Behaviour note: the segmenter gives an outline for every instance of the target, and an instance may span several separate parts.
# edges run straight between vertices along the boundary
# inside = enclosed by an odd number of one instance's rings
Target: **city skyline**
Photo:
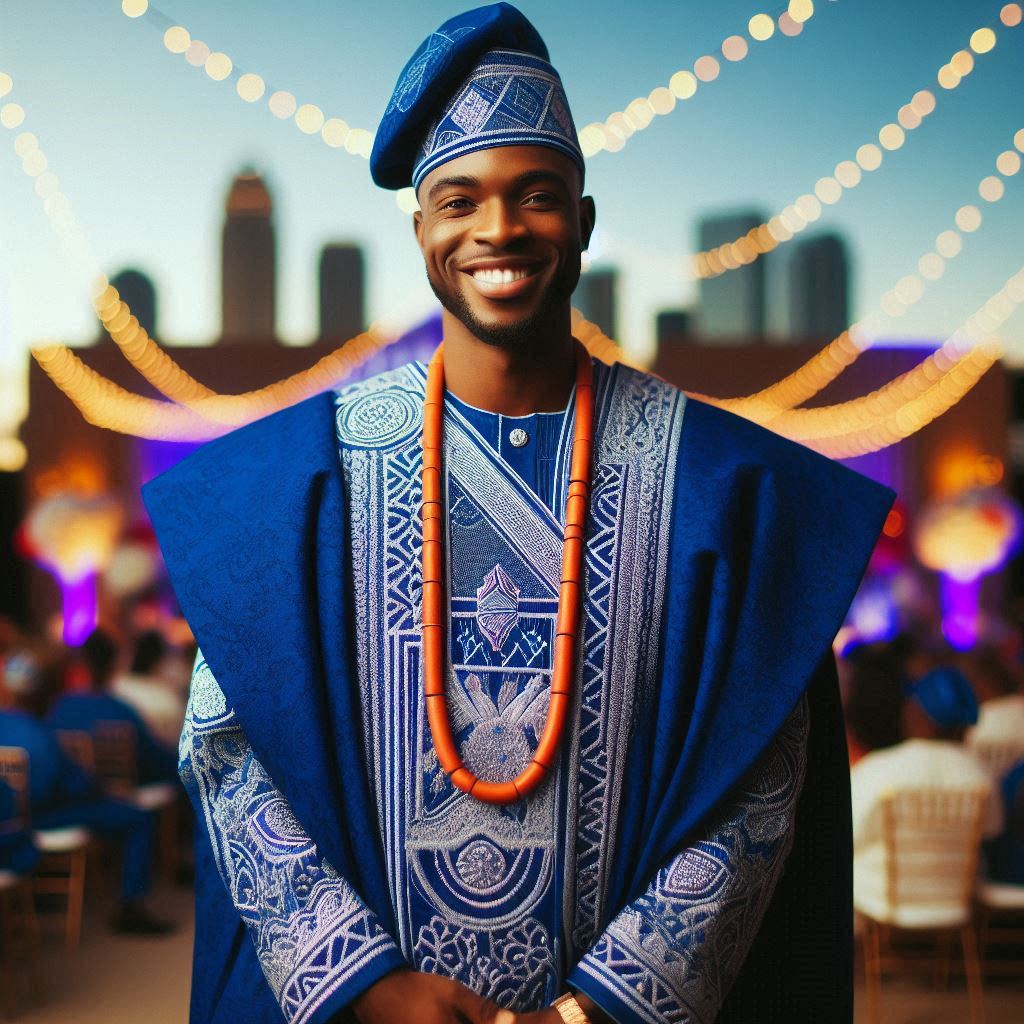
[[[868,143],[918,89],[930,89],[939,106],[904,144],[806,231],[842,233],[857,269],[850,305],[853,316],[867,314],[952,224],[957,208],[974,203],[985,217],[978,232],[963,235],[963,252],[904,318],[882,318],[881,336],[941,341],[1011,274],[1024,221],[1019,177],[1005,177],[1005,198],[995,204],[978,197],[978,186],[1020,129],[1010,97],[1024,85],[1024,29],[999,25],[1000,3],[939,12],[924,2],[862,7],[823,0],[799,37],[755,42],[743,63],[723,61],[720,79],[628,141],[622,153],[601,152],[588,161],[588,192],[597,199],[598,227],[592,253],[595,267],[614,264],[619,273],[619,340],[633,353],[650,356],[658,311],[693,305],[698,282],[683,277],[701,215],[753,208],[775,213]],[[279,207],[279,332],[286,345],[313,339],[318,313],[315,259],[323,245],[338,238],[361,246],[366,257],[366,319],[406,327],[435,308],[409,222],[391,195],[371,187],[365,161],[302,135],[293,125],[238,99],[231,81],[216,82],[167,51],[151,25],[123,17],[116,2],[88,10],[15,0],[0,11],[0,68],[14,80],[7,97],[25,108],[25,125],[0,136],[9,140],[0,169],[8,229],[0,239],[0,374],[6,383],[0,433],[8,433],[25,411],[17,406],[27,344],[49,337],[85,345],[97,334],[86,294],[74,292],[39,201],[9,145],[20,132],[35,132],[108,274],[130,265],[148,273],[160,293],[162,334],[182,344],[210,343],[219,333],[217,263],[226,181],[244,164],[263,173]],[[299,98],[372,130],[399,68],[425,33],[463,4],[392,2],[386,41],[375,30],[382,13],[300,0],[284,19],[274,4],[203,4],[185,0],[162,7],[168,16]],[[627,19],[613,2],[589,3],[587,16],[530,2],[519,5],[544,34],[566,86],[578,128],[622,108],[743,29],[756,8],[728,0],[709,7],[646,3]],[[942,89],[934,76],[980,25],[995,27],[998,40],[956,90]],[[780,246],[768,277],[769,333],[786,333],[782,301],[792,246]],[[1003,332],[1011,348],[1024,349],[1020,315]]]

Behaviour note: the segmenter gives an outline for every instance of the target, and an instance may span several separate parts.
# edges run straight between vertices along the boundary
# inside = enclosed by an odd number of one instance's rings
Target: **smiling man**
[[[454,17],[429,36],[404,68],[377,134],[370,169],[379,186],[416,188],[421,209],[412,219],[429,281],[443,308],[444,343],[429,366],[415,363],[284,410],[210,444],[144,490],[178,596],[200,644],[180,767],[201,823],[192,1021],[484,1024],[849,1021],[852,1017],[849,780],[831,647],[889,506],[891,494],[840,466],[630,368],[594,362],[571,334],[570,300],[596,217],[568,102],[542,39],[515,8],[499,3]]]

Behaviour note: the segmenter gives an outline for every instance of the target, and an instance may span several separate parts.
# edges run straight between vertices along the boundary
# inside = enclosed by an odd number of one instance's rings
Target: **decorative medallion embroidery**
[[[500,651],[519,618],[518,603],[520,591],[500,565],[496,565],[486,577],[483,584],[476,592],[477,602],[477,622],[481,630],[489,640],[494,651]]]

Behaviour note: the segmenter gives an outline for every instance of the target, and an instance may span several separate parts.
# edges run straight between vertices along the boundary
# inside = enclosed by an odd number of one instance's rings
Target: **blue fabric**
[[[611,867],[610,913],[636,899],[661,867],[685,845],[766,748],[818,672],[855,591],[892,498],[892,493],[819,456],[721,410],[689,400],[676,475],[661,666],[650,713],[634,723],[623,790],[629,794]],[[323,854],[352,885],[390,933],[395,934],[378,822],[366,779],[359,691],[352,659],[353,621],[344,581],[349,579],[347,504],[334,439],[334,413],[329,396],[318,396],[214,441],[142,489],[179,601],[255,752]],[[256,954],[233,945],[223,949],[205,948],[193,981],[209,1004],[246,1006]],[[807,891],[830,900],[815,955],[807,954],[802,968],[845,976],[842,929],[848,918],[847,889],[810,885]],[[809,821],[804,846],[818,833],[837,838],[839,846],[821,870],[842,876],[850,868],[840,802],[814,808],[839,820]],[[848,1017],[848,987],[841,982],[807,1000],[806,1021]],[[811,718],[829,723],[822,732],[834,750],[841,747],[841,729],[821,711],[835,706],[834,675],[827,676]],[[842,793],[844,766],[829,761],[827,788]],[[777,984],[799,989],[809,979],[785,971]],[[777,934],[798,946],[801,938],[780,925]],[[736,987],[759,966],[752,958]],[[775,916],[792,920],[791,908],[783,907]],[[793,905],[804,897],[790,890]]]
[[[102,692],[84,692],[65,695],[58,699],[51,711],[48,720],[52,727],[59,730],[73,730],[93,733],[98,723],[110,721],[130,724],[135,731],[138,780],[140,785],[177,780],[176,757],[154,739],[148,727],[132,706],[110,694]]]
[[[52,809],[89,796],[95,789],[95,781],[65,755],[52,728],[23,712],[11,710],[0,710],[0,746],[20,747],[27,751],[29,760],[29,798],[31,814],[34,819]]]
[[[33,822],[38,829],[85,828],[101,838],[117,842],[120,847],[122,862],[120,897],[126,903],[140,900],[147,895],[151,887],[151,872],[155,827],[154,815],[129,803],[109,798],[100,798],[92,800],[78,801],[39,815]]]
[[[424,175],[446,159],[483,147],[526,143],[554,146],[576,162],[583,177],[583,160],[569,108],[556,71],[549,63],[546,45],[529,21],[511,4],[498,3],[463,12],[445,22],[422,42],[401,72],[375,136],[369,167],[374,181],[383,188],[396,189],[418,184]],[[486,53],[506,50],[491,69],[478,69]]]
[[[18,814],[17,800],[14,792],[6,782],[0,779],[0,871],[10,871],[16,874],[27,874],[39,860],[40,853],[33,843],[31,834]]]
[[[978,702],[970,683],[961,671],[953,667],[940,667],[926,674],[905,688],[907,695],[916,701],[931,719],[939,726],[949,728],[973,726],[978,720]]]
[[[986,878],[994,882],[1024,886],[1024,759],[1012,767],[1002,780],[1000,791],[1004,814],[1004,830],[1000,835],[984,843]]]

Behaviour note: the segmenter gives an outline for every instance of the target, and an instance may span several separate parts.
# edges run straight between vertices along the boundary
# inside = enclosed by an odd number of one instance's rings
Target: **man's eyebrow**
[[[524,172],[511,181],[511,188],[520,188],[540,182],[552,182],[567,187],[563,176],[554,171],[541,168],[536,168]],[[431,187],[428,193],[428,202],[433,200],[434,196],[441,191],[450,187],[459,187],[472,188],[479,187],[481,183],[478,178],[467,175],[454,175],[439,179]]]

